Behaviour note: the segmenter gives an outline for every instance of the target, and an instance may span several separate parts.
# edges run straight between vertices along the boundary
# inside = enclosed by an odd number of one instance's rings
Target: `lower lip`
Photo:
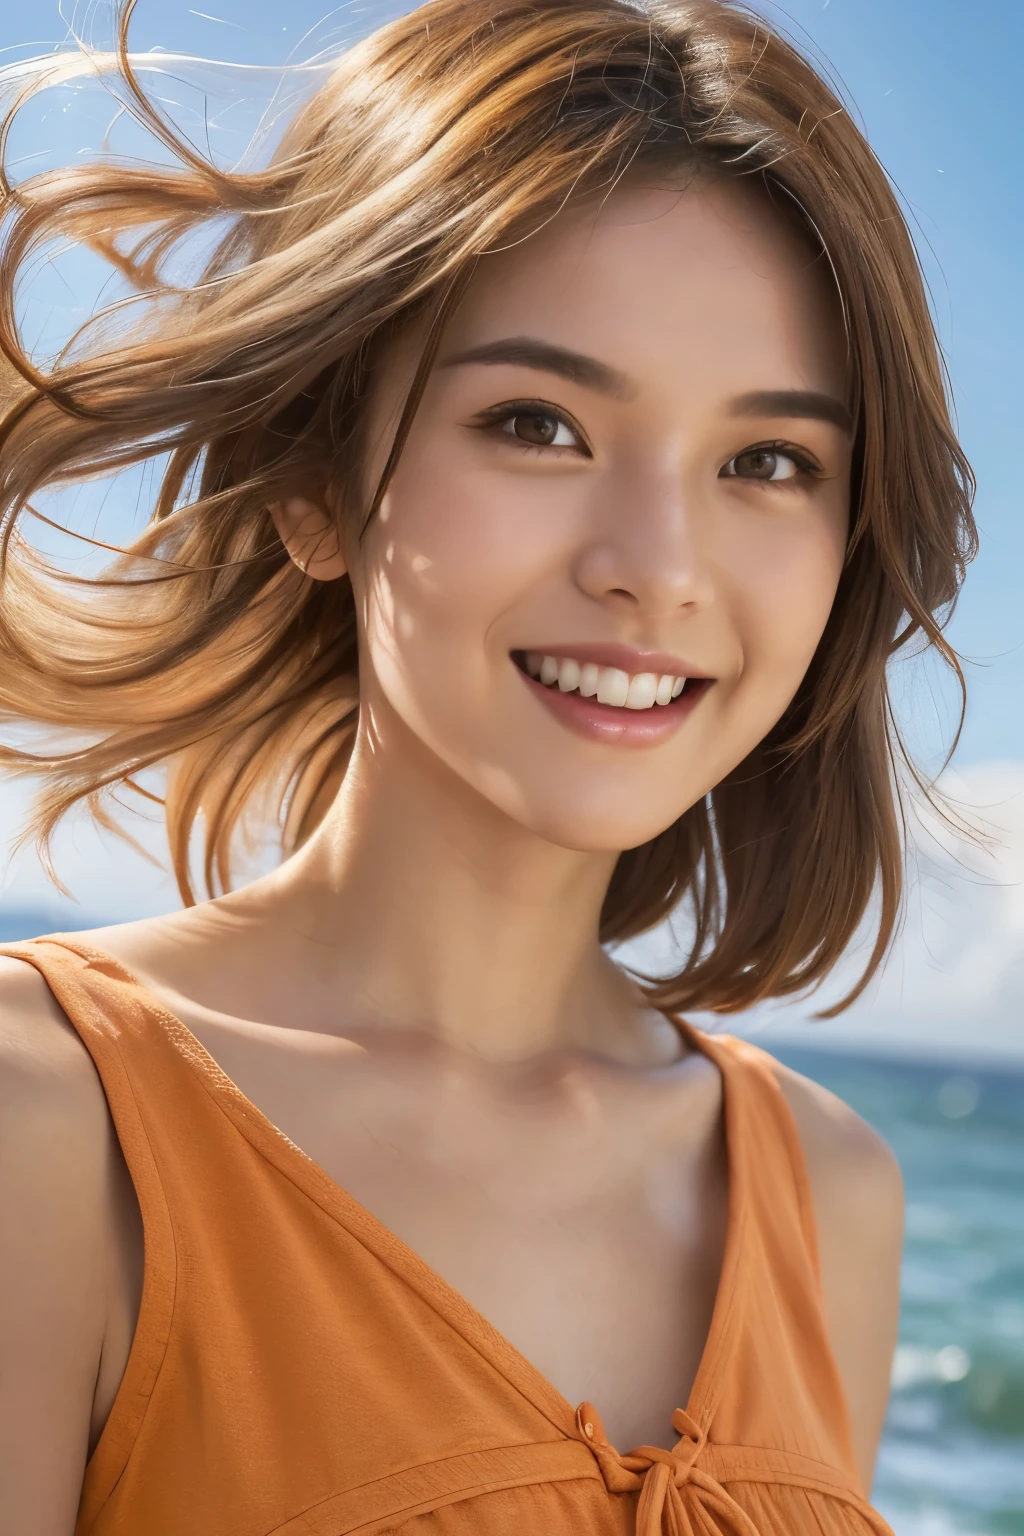
[[[601,704],[594,698],[585,698],[577,693],[564,693],[556,687],[547,687],[517,667],[524,683],[559,720],[586,738],[611,745],[645,747],[660,744],[676,731],[710,687],[712,680],[708,679],[689,685],[679,697],[666,706],[654,705],[642,711]]]

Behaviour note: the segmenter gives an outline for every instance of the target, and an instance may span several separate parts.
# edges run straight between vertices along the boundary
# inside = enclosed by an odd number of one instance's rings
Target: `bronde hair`
[[[834,275],[845,320],[857,427],[849,552],[827,629],[795,700],[769,735],[724,781],[659,837],[621,855],[603,909],[601,939],[613,942],[645,931],[687,897],[696,916],[693,949],[680,973],[649,988],[658,1006],[733,1010],[819,982],[838,959],[877,895],[877,941],[853,999],[882,960],[899,914],[903,874],[898,780],[905,763],[887,692],[886,663],[907,643],[931,643],[963,679],[941,631],[975,546],[970,471],[951,428],[939,352],[912,241],[887,178],[840,100],[797,50],[750,13],[710,0],[639,4],[615,0],[433,0],[353,46],[295,118],[268,168],[235,175],[216,168],[170,127],[145,96],[127,51],[125,12],[116,67],[131,108],[175,155],[173,165],[103,161],[35,175],[6,190],[0,259],[0,342],[15,372],[0,420],[0,708],[5,718],[75,733],[56,749],[3,748],[0,766],[43,776],[32,825],[46,857],[57,820],[80,799],[102,817],[109,794],[155,764],[168,763],[166,815],[178,885],[189,903],[189,835],[202,820],[207,889],[228,888],[234,840],[260,816],[278,826],[285,854],[309,838],[337,790],[351,749],[358,705],[356,619],[350,581],[312,582],[287,557],[267,508],[282,493],[326,480],[346,516],[372,517],[393,469],[446,323],[480,257],[537,228],[568,200],[604,195],[635,169],[746,177],[798,221]],[[18,532],[18,520],[39,493],[160,456],[166,465],[146,531],[95,581],[49,567]],[[98,251],[139,289],[137,309],[100,312],[47,370],[30,359],[15,328],[15,286],[38,251],[58,239]],[[377,347],[413,319],[428,338],[383,479],[363,489],[361,431]],[[204,269],[184,288],[163,276],[183,240],[229,223]]]

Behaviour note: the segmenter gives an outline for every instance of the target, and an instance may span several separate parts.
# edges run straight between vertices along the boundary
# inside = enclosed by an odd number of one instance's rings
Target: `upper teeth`
[[[599,703],[633,709],[647,709],[656,704],[667,705],[682,692],[686,681],[685,677],[649,672],[630,674],[623,670],[529,651],[526,655],[526,667],[529,674],[548,686],[558,685],[560,691],[569,692],[578,689],[583,697],[596,697]]]

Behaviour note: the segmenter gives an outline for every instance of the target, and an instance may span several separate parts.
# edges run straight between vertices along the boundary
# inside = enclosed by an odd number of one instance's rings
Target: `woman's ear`
[[[342,547],[340,524],[324,501],[296,495],[270,505],[270,511],[279,534],[293,562],[312,579],[322,581],[335,580],[346,573],[347,565]]]

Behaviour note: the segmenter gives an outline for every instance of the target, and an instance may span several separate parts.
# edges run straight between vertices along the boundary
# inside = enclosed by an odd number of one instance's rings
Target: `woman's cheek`
[[[764,543],[753,559],[743,562],[742,572],[734,566],[734,578],[741,577],[730,606],[737,615],[746,678],[757,682],[761,704],[756,710],[765,733],[777,721],[797,691],[813,657],[828,620],[842,568],[842,546],[827,527],[812,524],[799,538],[793,533]]]
[[[472,715],[489,691],[489,631],[509,602],[518,582],[529,585],[533,573],[517,569],[516,552],[491,515],[473,516],[472,487],[461,486],[458,500],[429,486],[405,507],[397,497],[382,509],[389,514],[365,544],[362,562],[367,599],[365,645],[369,667],[392,706],[421,734],[455,714]]]
[[[429,454],[411,463],[385,499],[382,533],[367,550],[368,564],[383,570],[389,580],[398,640],[412,639],[428,648],[461,646],[460,664],[471,665],[474,655],[488,646],[491,635],[542,590],[557,584],[559,573],[568,571],[576,513],[559,490],[528,476],[489,473],[472,464],[439,464]],[[408,615],[403,634],[401,614]]]

